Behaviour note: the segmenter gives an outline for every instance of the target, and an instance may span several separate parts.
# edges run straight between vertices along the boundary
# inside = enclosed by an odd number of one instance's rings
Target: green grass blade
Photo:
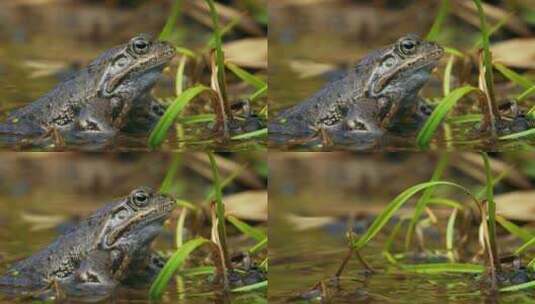
[[[254,138],[259,137],[263,137],[268,135],[268,129],[266,128],[262,128],[264,129],[257,130],[242,134],[236,135],[230,138],[233,140],[240,140]]]
[[[492,64],[492,56],[490,50],[490,36],[488,28],[486,21],[486,17],[482,7],[481,0],[473,0],[477,8],[480,21],[480,26],[482,43],[483,51],[483,64],[485,68],[485,81],[489,96],[491,105],[497,109],[495,98],[494,89],[494,82]]]
[[[167,262],[164,267],[160,272],[151,286],[149,292],[149,296],[151,300],[155,300],[160,299],[162,295],[167,286],[169,281],[172,277],[176,270],[180,268],[193,251],[198,248],[198,247],[210,242],[209,240],[202,238],[197,238],[187,242],[175,252]]]
[[[187,57],[189,57],[193,59],[197,58],[198,56],[195,52],[187,48],[179,46],[176,46],[175,48],[176,52],[183,55]]]
[[[505,229],[510,233],[515,236],[519,238],[525,242],[527,242],[531,240],[535,237],[535,235],[511,222],[501,216],[496,216],[496,221]],[[516,251],[515,254],[517,254]]]
[[[176,119],[177,123],[185,125],[213,122],[215,118],[215,114],[198,114],[200,115],[183,116]]]
[[[518,102],[522,101],[531,95],[535,93],[535,86],[533,86],[517,96],[516,99]]]
[[[452,117],[447,119],[447,122],[451,124],[459,124],[472,123],[479,122],[482,120],[483,116],[480,114],[465,114],[467,115],[463,115]]]
[[[176,173],[181,164],[181,154],[177,153],[173,154],[173,159],[166,173],[166,175],[163,180],[160,187],[160,192],[165,193],[169,193],[172,185],[174,181]]]
[[[171,9],[171,13],[166,21],[165,25],[160,34],[159,37],[160,40],[168,40],[171,35],[174,29],[177,20],[180,14],[180,10],[181,2],[180,0],[175,0],[173,5]]]
[[[250,101],[254,101],[259,98],[263,96],[267,93],[268,87],[268,85],[266,85],[259,89],[249,96]]]
[[[434,192],[434,187],[428,187],[424,192],[416,204],[414,212],[408,227],[405,239],[405,249],[408,250],[411,244],[413,235],[416,225],[424,211],[427,204]],[[442,176],[448,164],[449,156],[447,153],[441,155],[439,160],[430,180],[432,182],[439,180]]]
[[[496,267],[499,267],[499,263],[498,250],[496,242],[496,204],[494,200],[494,185],[492,172],[490,166],[490,161],[486,152],[481,153],[484,163],[486,179],[486,196],[488,209],[489,239],[491,249],[495,262]]]
[[[437,15],[431,28],[426,37],[426,40],[432,41],[436,40],[437,37],[440,31],[445,19],[447,16],[449,12],[449,0],[442,0],[441,4],[438,11]]]
[[[222,253],[222,258],[227,268],[231,267],[230,258],[228,254],[226,226],[225,225],[225,208],[222,199],[222,186],[218,167],[213,152],[207,152],[209,160],[212,173],[214,187],[215,199],[215,212],[217,219],[217,232]]]
[[[249,84],[253,86],[257,89],[260,89],[266,86],[267,86],[266,82],[256,76],[241,68],[235,64],[230,62],[226,63],[227,68],[231,71],[239,78]]]
[[[520,247],[515,250],[514,254],[517,255],[521,254],[523,252],[527,249],[533,247],[535,244],[535,237],[534,237],[520,246]]]
[[[523,283],[506,287],[502,288],[499,289],[500,292],[514,292],[526,289],[535,288],[535,281],[531,281],[529,282]]]
[[[227,220],[232,224],[241,232],[249,237],[254,239],[259,242],[262,241],[267,238],[267,234],[265,232],[251,226],[235,217],[231,215],[229,215],[228,217],[227,215]]]
[[[447,63],[444,71],[443,90],[443,95],[446,96],[450,93],[451,81],[451,75],[455,57],[451,55]]]
[[[244,292],[248,292],[260,289],[264,289],[268,287],[268,281],[266,280],[264,281],[263,281],[249,285],[244,286],[236,288],[231,290],[231,292],[235,293]]]
[[[215,49],[216,57],[217,73],[217,77],[219,85],[220,92],[224,102],[227,102],[227,97],[225,76],[224,55],[222,48],[222,37],[219,25],[219,16],[216,10],[215,5],[213,0],[205,0],[210,10],[210,15],[212,20],[213,28],[214,45]]]
[[[445,181],[436,181],[432,182],[428,182],[415,185],[405,190],[395,198],[386,206],[384,210],[374,221],[365,234],[353,243],[354,248],[358,250],[365,246],[384,226],[392,217],[396,211],[397,211],[417,193],[430,187],[433,187],[441,185],[448,185],[462,190],[474,199],[476,199],[469,190],[458,184]]]
[[[429,274],[448,273],[473,273],[477,274],[485,272],[485,266],[476,264],[452,263],[434,263],[432,264],[406,265],[402,265],[400,266],[402,270],[413,272]]]
[[[188,103],[194,98],[200,94],[205,91],[210,90],[211,89],[203,85],[197,85],[186,90],[179,96],[175,100],[169,107],[166,111],[162,117],[158,122],[154,129],[149,136],[148,145],[151,149],[154,149],[161,144],[165,137],[169,129],[172,125],[175,119],[181,112]]]
[[[259,251],[266,247],[268,244],[268,239],[266,236],[266,238],[256,244],[248,250],[248,252],[250,255],[254,255],[255,254]]]
[[[454,105],[464,96],[479,89],[471,86],[464,86],[456,89],[442,99],[442,100],[427,120],[422,128],[419,132],[417,138],[417,142],[420,148],[428,148],[431,139],[436,131],[439,125]]]
[[[524,89],[528,89],[534,86],[535,86],[535,83],[523,76],[510,69],[504,65],[499,63],[494,63],[494,67],[503,75],[510,80],[518,85],[523,87]]]
[[[531,128],[533,129],[530,129],[515,133],[499,137],[500,140],[508,140],[517,139],[525,137],[535,136],[535,128]]]
[[[459,50],[456,49],[452,47],[443,47],[445,52],[451,55],[458,57],[462,59],[462,58],[466,57],[464,53],[463,53]]]
[[[178,65],[176,77],[175,82],[175,92],[176,96],[178,96],[182,94],[183,90],[184,78],[184,74],[185,66],[187,61],[187,57],[183,56],[180,60]]]

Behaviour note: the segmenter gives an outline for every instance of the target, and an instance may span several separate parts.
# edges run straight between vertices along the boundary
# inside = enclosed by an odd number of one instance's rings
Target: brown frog
[[[175,48],[168,43],[152,40],[146,33],[134,37],[127,43],[113,48],[105,52],[71,77],[59,84],[48,93],[32,103],[11,113],[4,124],[0,124],[0,134],[27,136],[40,136],[48,134],[52,130],[64,136],[83,137],[87,136],[109,138],[126,126],[128,121],[136,118],[129,116],[132,109],[138,109],[149,108],[153,100],[148,95],[162,71],[175,55]]]
[[[59,237],[52,243],[35,254],[12,265],[5,275],[0,276],[0,292],[17,295],[26,295],[32,298],[48,299],[54,297],[82,298],[86,300],[97,300],[109,296],[118,285],[132,279],[137,282],[148,281],[159,272],[165,261],[150,249],[150,245],[160,232],[164,222],[170,215],[176,206],[174,199],[146,187],[141,187],[132,191],[129,195],[108,204]]]
[[[412,33],[399,39],[393,44],[370,53],[342,78],[328,84],[309,99],[281,112],[269,125],[270,141],[280,143],[302,138],[315,137],[319,134],[326,135],[335,141],[362,136],[380,137],[387,130],[395,129],[401,118],[409,116],[424,117],[429,114],[429,109],[417,94],[430,77],[431,72],[443,55],[443,48],[436,43],[425,41]]]

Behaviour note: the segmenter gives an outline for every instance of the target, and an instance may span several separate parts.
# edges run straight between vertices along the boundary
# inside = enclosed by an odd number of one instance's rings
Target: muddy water
[[[275,117],[279,111],[302,101],[311,96],[327,83],[338,77],[359,60],[371,51],[391,43],[407,33],[415,33],[424,37],[432,25],[436,7],[432,1],[401,1],[397,6],[393,0],[390,7],[365,3],[365,1],[349,2],[338,2],[320,1],[310,5],[305,4],[270,3],[269,58],[269,80],[270,88],[269,101],[271,118]],[[451,138],[445,137],[443,128],[438,129],[432,147],[436,149],[453,148],[468,150],[498,151],[505,150],[532,150],[535,143],[533,138],[495,142],[491,140],[489,135],[477,132],[478,123],[471,122],[457,125],[451,125]],[[409,132],[407,136],[388,135],[379,140],[371,140],[364,138],[355,138],[342,145],[322,146],[321,140],[288,147],[275,141],[270,142],[270,146],[280,149],[311,150],[416,150],[415,140],[417,132]],[[455,18],[451,16],[444,26],[443,32],[439,37],[439,41],[443,46],[453,47],[462,51],[471,49],[479,34],[476,28],[463,22],[454,22]],[[427,84],[419,94],[434,103],[442,98],[442,85],[444,69],[449,55],[446,54],[435,71]],[[494,79],[501,82],[496,85],[498,100],[504,100],[521,92],[519,88],[509,85],[497,72]],[[453,112],[455,116],[471,113],[481,113],[474,98],[465,98]],[[528,110],[535,105],[535,101],[528,99],[521,104]],[[469,82],[477,84],[477,75],[474,68]],[[457,78],[453,76],[452,89],[459,83]],[[492,39],[507,39],[498,34]]]
[[[363,250],[362,254],[366,261],[376,268],[381,269],[379,273],[371,275],[365,273],[361,264],[354,259],[349,262],[345,272],[339,281],[339,288],[329,288],[331,303],[413,303],[417,297],[417,303],[446,303],[450,302],[471,304],[480,303],[532,303],[532,292],[524,292],[512,294],[503,294],[498,298],[481,296],[478,281],[474,275],[456,274],[422,275],[397,272],[394,267],[389,267],[380,253],[383,245],[378,242],[373,242],[368,249]],[[270,287],[269,292],[269,302],[278,304],[287,303],[317,303],[317,301],[304,301],[299,299],[299,295],[310,289],[320,280],[328,279],[330,275],[335,273],[346,253],[346,246],[343,229],[336,229],[334,234],[331,229],[316,229],[304,231],[298,231],[287,224],[279,222],[270,234],[270,253],[271,257],[269,276]]]

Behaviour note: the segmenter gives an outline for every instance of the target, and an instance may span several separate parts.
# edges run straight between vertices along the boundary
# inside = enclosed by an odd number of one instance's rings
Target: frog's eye
[[[387,68],[392,68],[395,64],[396,61],[394,57],[390,56],[389,56],[381,63],[382,67]]]
[[[125,67],[128,63],[128,58],[124,56],[120,56],[115,60],[114,65],[120,68],[121,68]]]
[[[150,42],[148,41],[144,38],[137,38],[139,39],[135,39],[132,43],[132,47],[135,53],[142,55],[143,54],[147,53],[150,47]]]
[[[416,41],[415,41],[412,39],[405,39],[400,42],[400,49],[403,54],[409,55],[413,53],[415,51],[416,47]]]
[[[131,196],[131,201],[137,206],[142,207],[147,205],[149,201],[149,195],[146,191],[142,190],[137,190],[133,192]]]

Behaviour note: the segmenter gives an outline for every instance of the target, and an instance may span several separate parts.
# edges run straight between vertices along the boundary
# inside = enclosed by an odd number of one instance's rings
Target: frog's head
[[[124,95],[134,98],[149,90],[155,83],[164,67],[170,62],[175,55],[175,49],[171,44],[161,41],[155,41],[145,34],[141,34],[134,37],[127,43],[123,45],[112,49],[101,56],[101,58],[96,60],[102,68],[102,74],[99,81],[97,91],[101,97],[123,96]]]
[[[175,200],[166,195],[158,193],[147,187],[141,187],[132,191],[128,197],[124,198],[113,204],[108,211],[102,227],[96,241],[98,249],[111,250],[116,249],[123,250],[127,248],[140,248],[148,246],[156,237],[162,229],[163,223],[171,213],[176,206]]]
[[[400,38],[393,44],[376,52],[366,59],[361,62],[357,67],[357,72],[363,72],[366,76],[365,90],[367,97],[374,98],[394,94],[401,97],[417,93],[430,77],[431,72],[442,57],[444,52],[443,48],[436,43],[423,40],[414,34],[410,34]]]

